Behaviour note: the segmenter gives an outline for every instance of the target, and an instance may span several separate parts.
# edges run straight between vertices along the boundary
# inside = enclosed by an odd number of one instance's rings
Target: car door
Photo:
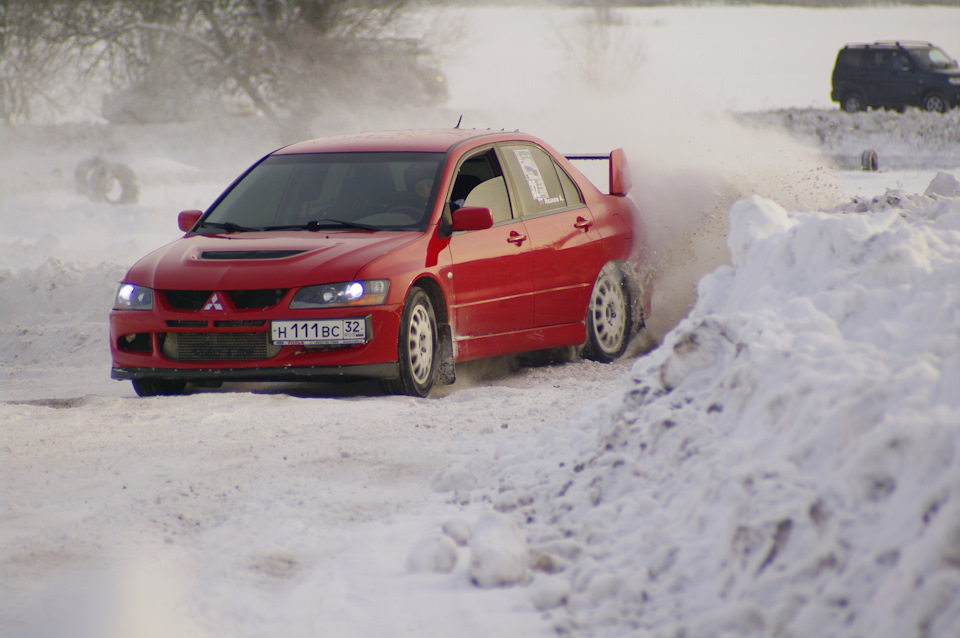
[[[912,66],[907,56],[899,51],[891,49],[874,50],[873,66],[870,72],[870,87],[871,95],[869,99],[871,104],[889,107],[901,107],[912,101],[910,97],[912,87],[911,83],[914,76],[911,72]]]
[[[462,200],[462,206],[478,206],[490,208],[494,218],[494,227],[482,230],[455,232],[450,239],[453,297],[452,308],[455,339],[501,334],[526,329],[532,326],[534,307],[531,262],[531,244],[523,221],[516,216],[496,154],[491,147],[462,164],[454,181],[455,190],[460,175],[471,175],[478,182]]]
[[[505,168],[516,194],[517,205],[530,240],[534,297],[533,325],[540,327],[580,322],[584,319],[588,298],[598,269],[600,238],[591,211],[585,205],[573,181],[546,151],[532,144],[502,144],[501,151]]]
[[[890,63],[889,100],[887,104],[898,108],[908,105],[919,105],[921,97],[921,84],[918,79],[917,69],[905,51],[894,51],[891,55]]]
[[[890,75],[889,70],[885,65],[889,65],[889,49],[868,49],[864,57],[864,63],[862,79],[862,83],[864,90],[864,97],[868,106],[875,106],[885,104],[887,100],[887,84]]]

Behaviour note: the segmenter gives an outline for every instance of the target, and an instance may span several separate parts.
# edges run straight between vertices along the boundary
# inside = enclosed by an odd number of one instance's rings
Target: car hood
[[[293,231],[288,232],[250,233],[222,235],[193,235],[182,238],[150,254],[141,260],[128,272],[127,281],[157,289],[176,290],[240,290],[286,288],[312,284],[352,280],[360,269],[372,260],[414,240],[422,234],[406,232],[325,232]]]

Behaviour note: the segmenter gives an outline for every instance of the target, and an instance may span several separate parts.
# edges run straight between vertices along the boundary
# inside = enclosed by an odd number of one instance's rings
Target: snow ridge
[[[729,243],[733,262],[701,280],[697,305],[653,353],[635,363],[630,388],[579,414],[574,432],[555,429],[542,436],[539,459],[531,464],[530,453],[504,455],[502,485],[525,493],[530,504],[514,514],[523,520],[538,578],[552,583],[558,572],[570,581],[570,591],[553,615],[556,630],[577,635],[617,636],[638,628],[659,635],[716,636],[818,635],[943,636],[960,623],[960,344],[960,199],[889,191],[858,212],[856,203],[826,213],[788,212],[774,202],[751,196],[732,207]]]

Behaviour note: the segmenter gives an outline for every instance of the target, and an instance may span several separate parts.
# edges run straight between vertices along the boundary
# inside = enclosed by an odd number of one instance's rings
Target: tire
[[[406,299],[401,319],[398,340],[398,356],[400,379],[385,380],[383,384],[385,390],[394,394],[403,394],[426,398],[436,381],[439,357],[439,345],[437,324],[433,306],[427,293],[422,288],[414,288]]]
[[[605,265],[598,275],[588,304],[586,320],[587,338],[584,344],[583,356],[588,359],[604,363],[611,362],[620,357],[625,351],[629,342],[632,323],[632,304],[626,280],[619,266],[612,262]]]
[[[95,201],[102,201],[112,204],[132,204],[138,202],[139,192],[135,172],[128,166],[121,163],[100,163],[89,172],[87,179],[88,195]]]
[[[92,172],[97,168],[103,165],[105,162],[100,156],[93,156],[80,161],[75,168],[74,176],[76,189],[78,193],[93,197],[88,181]]]
[[[863,99],[858,93],[849,93],[843,97],[841,104],[842,110],[848,113],[853,113],[865,110],[865,107]]]
[[[947,109],[946,101],[943,95],[938,92],[932,92],[924,96],[922,104],[923,110],[930,112],[935,112],[944,113]]]
[[[142,397],[179,395],[184,393],[186,386],[186,381],[174,379],[141,378],[132,380],[133,387],[138,396]]]
[[[117,162],[108,162],[97,156],[81,160],[75,169],[74,176],[76,188],[79,193],[87,195],[92,201],[114,204],[136,204],[140,195],[135,172],[127,165]]]

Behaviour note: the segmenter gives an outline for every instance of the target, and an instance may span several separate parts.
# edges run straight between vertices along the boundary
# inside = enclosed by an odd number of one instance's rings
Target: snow
[[[681,627],[693,635],[715,635],[719,628],[740,635],[911,635],[925,627],[930,635],[948,636],[960,623],[958,552],[960,505],[956,499],[960,446],[960,284],[960,207],[956,200],[890,194],[866,214],[841,211],[790,213],[772,201],[750,196],[732,207],[729,243],[733,262],[701,280],[697,305],[654,352],[635,363],[630,386],[604,402],[602,417],[587,413],[567,424],[584,431],[576,446],[543,432],[537,459],[509,457],[502,461],[511,482],[534,495],[524,509],[533,554],[561,539],[580,556],[567,570],[573,589],[563,622],[613,636],[631,625],[668,636]]]
[[[627,149],[658,261],[651,336],[613,365],[582,361],[522,368],[509,358],[460,367],[458,382],[422,400],[381,395],[375,384],[317,385],[237,384],[178,397],[135,398],[129,384],[110,380],[105,318],[116,284],[134,259],[177,237],[176,210],[205,207],[248,163],[281,143],[270,127],[248,120],[137,127],[64,124],[0,131],[0,634],[14,638],[194,636],[624,636],[954,636],[960,623],[960,131],[960,114],[841,114],[828,102],[829,67],[843,42],[896,37],[931,40],[960,57],[960,8],[817,9],[740,7],[631,9],[614,28],[590,27],[588,12],[529,8],[425,9],[421,27],[448,29],[434,44],[444,55],[452,96],[448,109],[434,114],[386,114],[387,125],[435,125],[462,111],[466,126],[520,127],[569,152]],[[74,189],[73,167],[96,154],[129,164],[139,176],[140,203],[119,206],[92,202]],[[881,170],[859,171],[859,155],[875,149]],[[589,41],[610,44],[585,58]]]

